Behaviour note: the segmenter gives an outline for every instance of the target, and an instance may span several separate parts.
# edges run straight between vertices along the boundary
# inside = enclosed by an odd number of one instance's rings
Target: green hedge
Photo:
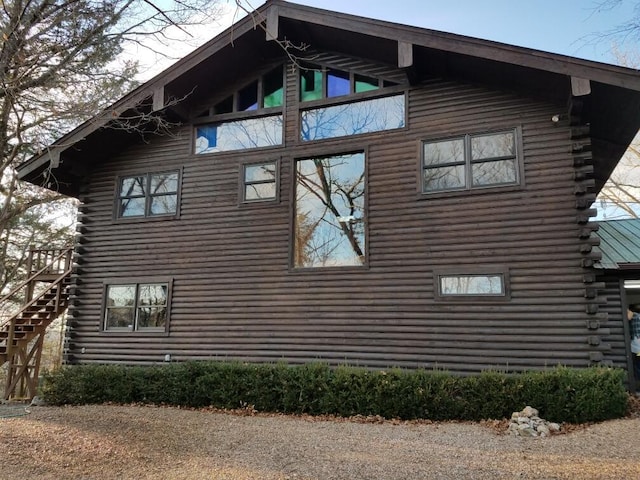
[[[65,367],[44,375],[40,392],[49,404],[144,403],[196,407],[212,406],[229,409],[251,406],[259,411],[292,413],[351,415],[379,415],[386,418],[448,420],[473,420],[505,418],[528,404],[538,409],[541,417],[551,421],[576,423],[597,421],[624,416],[628,398],[623,383],[624,372],[620,369],[600,368],[574,369],[559,367],[550,370],[509,375],[495,372],[485,372],[476,376],[459,377],[438,371],[412,370],[397,370],[373,371],[360,368],[346,367],[331,368],[323,364],[310,364],[299,366],[210,362],[187,362],[150,366],[81,365]]]

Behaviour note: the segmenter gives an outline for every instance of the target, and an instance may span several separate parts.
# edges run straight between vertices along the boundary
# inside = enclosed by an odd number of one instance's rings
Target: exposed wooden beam
[[[587,95],[591,93],[591,89],[590,80],[582,78],[571,76],[572,96],[582,96]]]
[[[405,68],[413,66],[413,44],[408,42],[398,41],[398,68]]]
[[[266,16],[266,40],[269,41],[278,39],[279,23],[279,12],[278,7],[272,5],[267,9]]]
[[[161,85],[155,88],[153,92],[153,106],[152,108],[154,112],[161,110],[165,107],[165,93],[164,86]]]

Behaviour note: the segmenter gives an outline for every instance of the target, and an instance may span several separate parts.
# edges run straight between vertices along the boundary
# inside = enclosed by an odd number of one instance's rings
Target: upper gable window
[[[405,124],[405,97],[403,93],[386,97],[369,99],[342,104],[325,106],[301,111],[301,129],[300,133],[302,141],[309,141],[369,133],[402,128]]]
[[[202,154],[247,149],[281,145],[283,140],[283,115],[271,115],[270,116],[258,117],[202,125],[196,126],[195,141],[195,154]]]
[[[224,114],[236,112],[253,111],[263,109],[282,107],[284,102],[284,89],[283,66],[278,67],[263,75],[249,84],[225,98],[213,106],[212,111],[206,112],[206,116],[211,115]]]
[[[122,177],[119,182],[117,216],[122,218],[169,216],[177,214],[178,199],[179,171],[168,172]]]
[[[356,93],[366,92],[398,84],[359,74],[331,68],[321,67],[302,67],[300,70],[300,100],[303,102],[344,96]]]
[[[425,141],[422,145],[422,193],[429,193],[443,191],[464,190],[494,186],[516,185],[520,183],[520,153],[517,128],[503,131],[469,135],[432,141]]]
[[[279,66],[220,101],[199,117],[210,117],[223,114],[222,121],[195,126],[194,151],[197,154],[204,154],[281,145],[283,140],[283,115],[277,111],[282,109],[284,102],[284,88],[283,67]]]

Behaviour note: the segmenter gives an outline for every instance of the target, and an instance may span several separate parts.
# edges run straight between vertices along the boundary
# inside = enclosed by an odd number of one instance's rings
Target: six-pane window
[[[125,330],[129,331],[152,330],[165,330],[167,319],[168,295],[168,283],[140,283],[136,284],[110,285],[107,287],[104,323],[105,330]]]
[[[177,214],[179,171],[139,175],[120,178],[119,184],[118,207],[118,217],[122,218],[135,217],[150,217],[168,215],[173,215]]]
[[[422,191],[426,193],[451,190],[461,190],[491,186],[514,185],[519,184],[519,165],[516,129],[506,131],[469,135],[432,141],[423,141],[422,158]]]
[[[277,191],[277,162],[268,162],[264,163],[243,165],[243,200],[247,202],[257,201],[272,200],[276,199]]]

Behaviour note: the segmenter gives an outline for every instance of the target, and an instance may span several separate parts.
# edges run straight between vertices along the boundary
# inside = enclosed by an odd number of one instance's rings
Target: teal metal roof
[[[602,253],[602,258],[595,266],[604,269],[613,269],[640,268],[640,219],[627,219],[619,220],[603,221],[599,222],[600,227],[597,233],[601,240],[599,248]]]

